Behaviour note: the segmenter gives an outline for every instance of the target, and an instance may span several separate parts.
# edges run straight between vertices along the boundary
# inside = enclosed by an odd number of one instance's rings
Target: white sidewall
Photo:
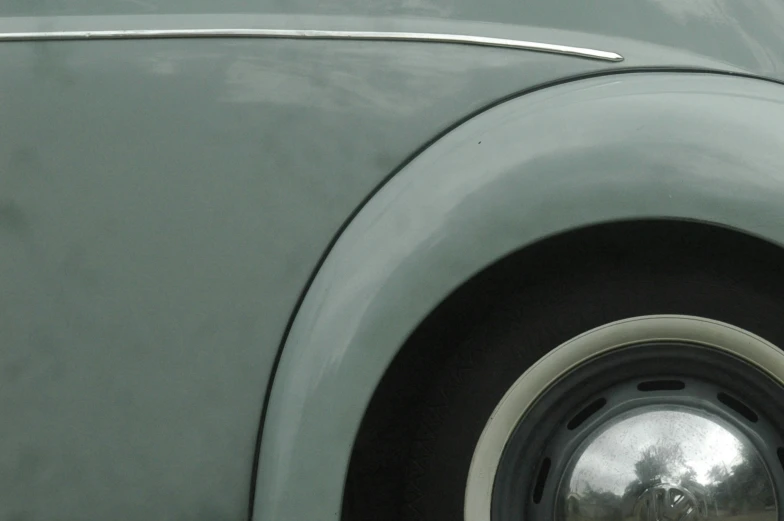
[[[723,323],[699,317],[668,315],[656,315],[631,318],[601,326],[574,338],[557,347],[531,366],[510,388],[492,413],[475,448],[466,484],[464,517],[465,521],[490,521],[493,481],[506,443],[521,418],[541,393],[561,376],[593,357],[624,346],[654,341],[681,341],[714,347],[746,360],[784,385],[784,352],[761,338],[739,328]]]

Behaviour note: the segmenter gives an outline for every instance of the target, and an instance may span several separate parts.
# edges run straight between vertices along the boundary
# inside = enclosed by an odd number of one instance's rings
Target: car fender
[[[734,228],[781,244],[784,235],[784,85],[754,78],[702,73],[640,72],[593,77],[553,86],[498,104],[455,128],[418,155],[373,196],[343,231],[324,261],[307,292],[285,342],[269,400],[261,443],[255,500],[255,518],[265,521],[335,520],[340,517],[343,488],[353,442],[369,400],[388,365],[417,325],[449,294],[476,273],[514,251],[552,235],[588,225],[622,220],[660,218],[695,220]]]

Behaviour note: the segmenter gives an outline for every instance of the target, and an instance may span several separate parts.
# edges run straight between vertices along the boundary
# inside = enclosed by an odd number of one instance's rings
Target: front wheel
[[[408,519],[487,521],[588,521],[592,520],[681,521],[721,519],[744,521],[776,521],[784,488],[784,352],[745,328],[749,327],[778,341],[784,337],[784,313],[777,299],[757,293],[735,282],[706,278],[647,280],[630,275],[539,295],[539,306],[530,307],[530,295],[515,298],[461,346],[431,391],[412,450],[405,513]]]

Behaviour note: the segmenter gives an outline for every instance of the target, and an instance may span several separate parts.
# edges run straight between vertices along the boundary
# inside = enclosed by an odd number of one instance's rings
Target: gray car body
[[[408,0],[387,2],[115,1],[35,2],[15,0],[0,5],[0,34],[143,29],[294,29],[404,31],[509,38],[616,51],[626,58],[618,63],[526,51],[432,43],[219,38],[0,42],[0,455],[0,519],[239,520],[289,521],[339,519],[345,474],[358,424],[382,374],[411,331],[455,288],[511,251],[561,231],[614,220],[649,218],[690,219],[727,226],[780,243],[784,241],[784,85],[784,5],[775,0],[747,4],[725,0],[627,2]]]

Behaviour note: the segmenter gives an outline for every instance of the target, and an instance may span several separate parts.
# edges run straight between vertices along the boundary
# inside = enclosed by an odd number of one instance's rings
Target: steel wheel
[[[465,521],[548,520],[578,521],[597,520],[681,521],[703,519],[737,519],[745,521],[772,521],[783,517],[779,506],[784,492],[784,416],[782,383],[784,379],[784,354],[765,340],[725,323],[695,317],[658,315],[632,318],[602,326],[562,344],[529,368],[507,391],[488,420],[472,455],[465,492]]]

